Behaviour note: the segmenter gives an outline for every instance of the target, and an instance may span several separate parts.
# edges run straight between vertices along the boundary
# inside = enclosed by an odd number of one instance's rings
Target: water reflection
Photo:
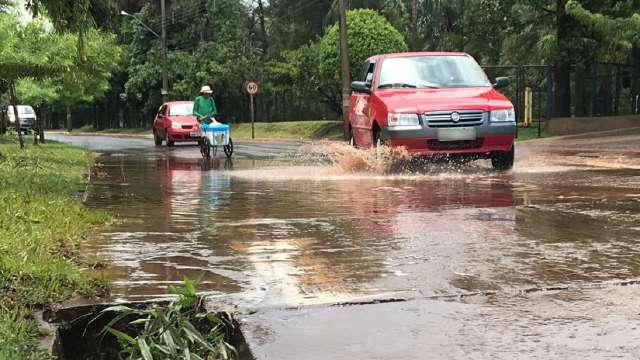
[[[140,155],[101,157],[103,175],[94,181],[87,202],[92,206],[114,212],[122,219],[94,242],[83,245],[111,262],[103,275],[115,281],[117,298],[153,297],[164,294],[168,285],[178,283],[184,275],[201,280],[201,289],[235,304],[270,306],[281,306],[333,302],[398,294],[414,296],[512,288],[640,275],[640,267],[619,249],[628,249],[632,255],[640,230],[627,225],[638,220],[639,202],[628,196],[634,175],[621,172],[572,171],[560,173],[446,173],[421,176],[341,176],[322,177],[315,167],[288,168],[257,160],[189,159],[169,156],[151,157]],[[607,208],[600,199],[620,202],[604,217],[597,214]],[[295,178],[271,175],[297,170]],[[622,211],[632,212],[626,218],[617,215]]]

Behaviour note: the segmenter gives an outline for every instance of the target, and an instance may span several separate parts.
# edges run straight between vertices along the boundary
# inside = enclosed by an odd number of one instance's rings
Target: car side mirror
[[[492,85],[494,89],[499,89],[507,87],[510,85],[510,78],[508,77],[498,77],[495,79],[495,83]]]
[[[164,115],[162,113],[158,113],[157,117],[160,118],[164,118]]]
[[[353,92],[360,93],[371,94],[371,84],[366,83],[361,81],[355,81],[351,83],[351,88]]]

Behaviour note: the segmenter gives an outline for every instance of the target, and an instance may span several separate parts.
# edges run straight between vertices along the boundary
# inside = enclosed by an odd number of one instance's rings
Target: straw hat
[[[213,92],[209,86],[205,85],[206,86],[202,86],[202,89],[201,87],[200,93],[211,94]]]

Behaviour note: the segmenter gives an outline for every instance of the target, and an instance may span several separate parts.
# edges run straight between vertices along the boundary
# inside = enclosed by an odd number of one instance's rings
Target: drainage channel
[[[96,360],[119,359],[123,348],[117,337],[104,330],[108,327],[121,331],[135,338],[139,333],[143,325],[134,326],[130,323],[143,318],[143,311],[149,309],[165,309],[170,305],[170,301],[148,301],[140,302],[109,304],[98,304],[68,307],[55,310],[50,310],[42,312],[42,318],[52,334],[47,345],[53,357],[59,360]],[[233,315],[227,312],[220,311],[215,314],[215,318],[226,323],[225,330],[225,341],[237,350],[237,357],[231,357],[235,360],[254,360],[239,326]],[[216,324],[209,321],[205,317],[190,321],[203,335],[211,330]],[[135,312],[126,316],[120,316],[121,313],[104,310],[115,306],[131,308]],[[207,312],[204,305],[198,307],[197,313],[203,314]]]

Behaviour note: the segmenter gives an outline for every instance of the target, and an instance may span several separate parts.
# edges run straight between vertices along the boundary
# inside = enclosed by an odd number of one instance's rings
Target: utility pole
[[[167,58],[167,54],[166,31],[166,13],[165,0],[161,0],[161,35],[162,57],[162,87],[161,91],[163,103],[167,101],[168,89],[168,81]]]
[[[418,50],[417,29],[417,0],[412,0],[411,5],[412,14],[411,15],[411,49],[412,51],[416,51]]]
[[[342,95],[342,108],[344,124],[343,131],[346,139],[348,135],[348,129],[347,125],[348,121],[349,107],[351,91],[351,81],[349,60],[348,41],[347,22],[345,4],[344,0],[339,0],[339,17],[340,39],[341,67]]]

